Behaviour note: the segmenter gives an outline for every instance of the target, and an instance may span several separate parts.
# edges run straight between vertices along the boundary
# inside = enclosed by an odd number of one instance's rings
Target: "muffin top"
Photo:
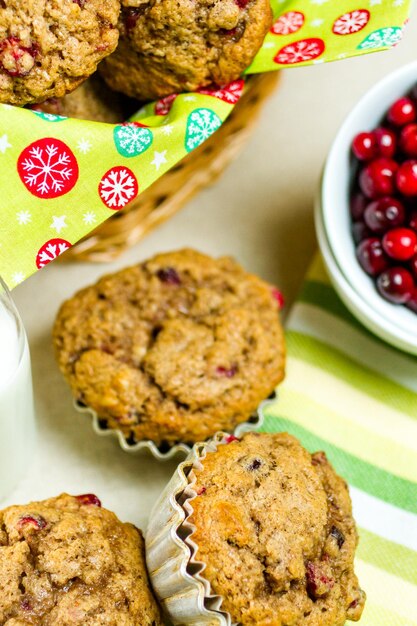
[[[202,574],[210,583],[213,593],[223,597],[222,609],[229,612],[235,624],[264,626],[343,626],[346,620],[359,620],[363,609],[365,596],[359,587],[353,566],[357,537],[347,485],[334,471],[322,452],[310,455],[293,436],[283,433],[273,435],[253,433],[221,446],[202,461],[202,469],[195,470],[197,497],[192,501],[193,513],[188,522],[196,526],[192,538],[198,547],[195,559],[207,565]]]
[[[31,0],[2,0],[0,12],[0,102],[18,105],[39,102],[52,97],[62,97],[72,90],[95,71],[100,60],[110,53],[116,48],[118,37],[117,23],[120,10],[120,0]]]
[[[59,497],[22,506],[13,506],[0,512],[0,623],[9,626],[71,626],[75,625],[92,626],[157,626],[162,624],[159,609],[150,589],[145,563],[143,538],[140,531],[130,524],[122,524],[113,513],[102,508],[97,497],[91,494],[75,497],[64,494]]]
[[[138,99],[152,99],[183,91],[192,91],[212,83],[222,85],[237,79],[249,65],[260,48],[272,22],[270,0],[124,0],[119,25],[121,36],[120,44],[116,52],[101,65],[100,69],[111,87]]]
[[[136,440],[151,439],[159,444],[203,440],[220,430],[229,430],[250,417],[264,398],[268,397],[284,375],[284,342],[278,307],[270,285],[253,275],[247,273],[232,259],[225,257],[216,259],[188,249],[157,256],[140,264],[103,278],[96,284],[81,291],[63,305],[58,314],[54,330],[54,341],[59,365],[68,380],[77,399],[93,409],[106,420],[109,427],[119,429]]]

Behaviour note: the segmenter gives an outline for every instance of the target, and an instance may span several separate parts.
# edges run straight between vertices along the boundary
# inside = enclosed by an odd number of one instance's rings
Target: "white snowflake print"
[[[209,109],[200,108],[193,111],[189,116],[187,125],[186,140],[186,148],[189,153],[191,151],[200,145],[214,133],[221,125],[221,120],[216,113]]]
[[[28,146],[19,157],[18,166],[19,175],[30,192],[39,197],[48,198],[54,198],[70,191],[78,180],[78,167],[76,159],[69,148],[62,141],[55,139],[43,139]]]
[[[173,127],[172,124],[161,125],[161,131],[164,135],[169,136],[171,135],[173,131]]]
[[[271,32],[277,35],[288,35],[296,32],[301,29],[304,24],[305,19],[304,14],[298,11],[290,11],[280,16],[277,20],[276,20],[271,28]]]
[[[334,23],[333,28],[333,32],[338,35],[349,35],[360,31],[368,24],[370,17],[369,11],[365,9],[360,9],[345,14],[339,17]]]
[[[71,245],[69,242],[62,239],[52,239],[45,243],[40,249],[37,255],[36,260],[36,264],[39,270],[44,267],[71,247]]]
[[[0,152],[3,154],[5,154],[7,149],[11,148],[13,146],[9,143],[8,139],[8,135],[7,134],[3,134],[0,138]]]
[[[184,102],[194,102],[196,100],[195,96],[191,96],[192,95],[188,96],[185,96],[184,98]]]
[[[114,136],[116,147],[119,153],[126,157],[132,157],[140,155],[148,149],[152,143],[153,139],[152,132],[147,128],[139,126],[137,123],[129,123],[118,126],[116,126],[114,130]]]
[[[83,214],[83,220],[86,225],[90,225],[94,224],[97,220],[95,213],[90,211]]]
[[[382,0],[370,0],[370,6],[374,6],[383,4],[382,3]]]
[[[24,281],[25,277],[26,276],[22,273],[24,272],[17,272],[12,275],[13,286],[16,286]]]
[[[88,139],[83,138],[79,140],[77,144],[77,148],[81,153],[85,155],[85,154],[89,153],[92,148],[92,144],[91,143]]]
[[[320,18],[316,18],[318,19],[315,19],[310,22],[310,26],[315,27],[320,27],[324,22],[324,20]]]
[[[30,212],[26,210],[23,210],[16,213],[17,220],[20,225],[25,225],[31,222],[32,217]]]
[[[277,54],[274,59],[275,62],[285,65],[297,64],[298,63],[310,61],[316,59],[322,55],[325,49],[325,44],[323,40],[318,38],[308,38],[308,39],[296,41],[283,47]]]
[[[393,46],[399,43],[402,38],[403,34],[402,28],[398,27],[390,27],[386,28],[383,28],[373,32],[358,46],[358,49],[373,49]]]
[[[121,166],[113,168],[106,173],[102,179],[99,186],[99,194],[104,204],[109,208],[116,210],[120,209],[127,205],[131,200],[137,196],[138,192],[138,184],[135,176],[131,170]]]

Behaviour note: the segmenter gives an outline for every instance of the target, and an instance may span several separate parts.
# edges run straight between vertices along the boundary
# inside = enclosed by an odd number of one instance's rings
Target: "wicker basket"
[[[273,90],[278,82],[278,72],[274,72],[253,76],[248,82],[249,87],[221,128],[208,140],[167,172],[124,209],[110,218],[63,255],[62,260],[75,260],[95,262],[107,262],[113,260],[125,250],[138,242],[146,233],[178,211],[193,195],[216,179],[241,150],[254,128],[263,103]]]

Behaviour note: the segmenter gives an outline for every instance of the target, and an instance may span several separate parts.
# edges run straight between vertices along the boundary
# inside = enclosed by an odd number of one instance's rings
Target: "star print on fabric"
[[[26,210],[23,210],[16,213],[17,220],[20,225],[25,225],[31,222],[32,217],[30,212]]]
[[[157,170],[159,170],[162,164],[167,163],[166,155],[167,151],[167,150],[161,151],[163,152],[154,151],[154,158],[152,162],[151,160],[151,164],[154,165]]]
[[[13,146],[9,143],[7,134],[3,134],[0,138],[0,152],[3,154],[5,154],[7,149],[11,148]]]
[[[62,229],[67,227],[67,225],[65,221],[66,220],[66,216],[62,216],[56,217],[58,216],[53,216],[53,221],[51,225],[51,228],[55,230],[58,234],[60,233]]]

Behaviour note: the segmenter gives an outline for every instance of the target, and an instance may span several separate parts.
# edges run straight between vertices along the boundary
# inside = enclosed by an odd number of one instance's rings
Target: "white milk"
[[[24,474],[30,461],[34,445],[34,415],[30,359],[26,336],[23,329],[18,326],[17,318],[13,312],[13,306],[7,294],[3,292],[0,283],[0,501],[10,494]]]

